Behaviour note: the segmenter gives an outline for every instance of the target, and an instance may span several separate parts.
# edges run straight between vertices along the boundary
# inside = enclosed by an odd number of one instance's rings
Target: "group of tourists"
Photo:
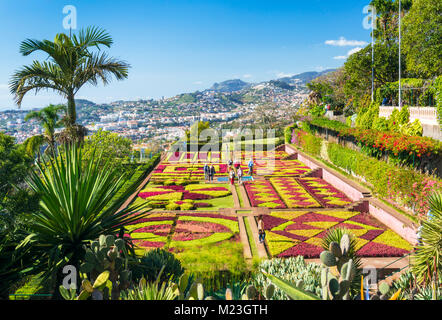
[[[227,171],[229,180],[232,186],[235,184],[235,179],[238,178],[239,185],[243,183],[244,172],[241,167],[241,163],[236,158],[234,162],[230,159],[227,164]],[[210,165],[206,163],[203,168],[205,179],[205,181],[213,182],[216,172],[215,168],[213,164]],[[254,161],[251,158],[248,164],[248,172],[249,176],[253,176]]]
[[[237,176],[238,180],[238,183],[241,184],[243,183],[243,179],[244,173],[242,168],[241,167],[241,163],[236,158],[234,162],[230,159],[227,164],[228,168],[228,174],[231,185],[235,185],[235,179]],[[248,162],[249,173],[248,171],[249,176],[253,176],[253,170],[254,164],[253,159],[250,159],[249,164]]]
[[[204,170],[205,179],[206,181],[213,182],[214,177],[216,173],[215,168],[213,164],[209,165],[206,163],[204,166],[203,170]]]

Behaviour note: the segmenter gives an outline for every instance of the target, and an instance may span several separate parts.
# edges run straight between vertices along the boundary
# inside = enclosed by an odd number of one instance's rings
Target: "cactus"
[[[189,275],[184,274],[178,279],[178,283],[173,283],[172,285],[173,289],[177,296],[179,300],[214,300],[212,296],[204,297],[205,293],[204,291],[204,287],[200,280],[198,279],[194,281],[191,280]],[[187,290],[188,286],[190,288]]]
[[[348,253],[350,248],[350,237],[346,234],[344,234],[341,239],[340,245],[336,242],[331,242],[328,251],[323,251],[320,256],[321,261],[323,264],[323,268],[321,272],[321,276],[322,296],[323,300],[348,300],[350,299],[349,295],[350,287],[356,273],[356,269],[353,260],[348,257]],[[335,276],[336,272],[340,274]]]
[[[249,285],[246,290],[246,295],[248,299],[249,300],[253,300],[257,297],[258,293],[258,292],[255,286],[251,285]]]
[[[92,286],[91,282],[89,280],[85,279],[82,281],[81,290],[77,297],[77,290],[72,286],[68,291],[62,284],[59,288],[60,293],[65,300],[88,300],[91,296],[93,300],[102,300],[106,297],[107,299],[108,297],[109,286],[112,286],[112,284],[109,280],[109,271],[105,271],[97,277],[97,278]]]
[[[109,298],[109,293],[112,300],[118,300],[121,291],[129,288],[131,279],[131,272],[124,267],[127,264],[125,244],[124,240],[120,238],[116,240],[113,235],[100,235],[99,239],[91,242],[90,246],[84,246],[85,251],[84,262],[80,267],[80,272],[84,274],[89,274],[94,284],[94,290],[98,287],[102,287],[101,293],[95,292],[92,296],[93,299],[105,299]],[[110,281],[111,285],[107,282]],[[106,286],[102,285],[109,284]]]
[[[272,283],[268,285],[265,290],[265,296],[266,300],[270,300],[273,296],[275,292],[275,287]]]
[[[370,300],[389,300],[388,296],[388,292],[389,294],[391,288],[389,284],[385,281],[378,284],[378,293],[370,297]]]

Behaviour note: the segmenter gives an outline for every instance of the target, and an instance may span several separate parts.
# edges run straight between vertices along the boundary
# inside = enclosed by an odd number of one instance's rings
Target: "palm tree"
[[[121,210],[123,205],[136,190],[141,180],[137,181],[123,192],[122,188],[125,183],[125,176],[121,176],[107,164],[102,168],[100,161],[96,162],[95,154],[88,159],[84,159],[80,148],[75,143],[59,149],[59,157],[51,159],[48,165],[37,164],[38,170],[30,172],[30,176],[27,181],[31,189],[40,195],[40,210],[31,214],[31,222],[29,226],[31,233],[22,243],[23,247],[29,246],[38,248],[41,257],[34,267],[40,269],[43,264],[45,268],[44,280],[56,273],[55,289],[60,286],[63,275],[60,270],[66,265],[78,266],[84,255],[83,245],[98,238],[102,234],[112,234],[117,235],[125,225],[136,221],[145,215],[139,211],[143,205],[127,207]]]
[[[15,97],[15,101],[20,108],[24,97],[27,93],[33,91],[37,93],[41,90],[52,90],[67,99],[66,125],[68,134],[77,134],[76,139],[82,139],[78,135],[84,134],[84,130],[77,124],[75,96],[80,89],[87,83],[96,86],[100,80],[107,86],[113,75],[118,81],[128,77],[129,64],[109,57],[106,53],[100,50],[100,46],[111,47],[113,41],[109,34],[102,29],[95,27],[88,27],[71,36],[61,33],[56,35],[54,41],[46,40],[41,41],[30,39],[23,41],[20,46],[20,54],[27,56],[37,51],[41,51],[48,55],[48,59],[42,62],[34,60],[32,64],[15,71],[10,80],[10,91]],[[97,48],[99,52],[93,52],[90,48]]]
[[[37,156],[37,162],[40,162],[41,156],[40,149],[46,142],[46,138],[42,135],[36,135],[26,139],[23,143],[24,149],[27,155],[33,159],[35,159],[36,154]]]
[[[49,145],[49,150],[55,151],[55,129],[61,126],[61,122],[59,120],[59,111],[66,110],[66,107],[62,105],[50,105],[38,111],[32,111],[27,114],[24,121],[35,120],[39,121],[44,129],[44,135],[36,141],[46,143]]]
[[[435,191],[428,199],[432,216],[426,220],[422,220],[422,228],[421,233],[422,243],[417,246],[415,253],[412,258],[412,270],[419,282],[423,282],[426,284],[431,284],[431,282],[441,278],[442,276],[442,195],[441,191]]]

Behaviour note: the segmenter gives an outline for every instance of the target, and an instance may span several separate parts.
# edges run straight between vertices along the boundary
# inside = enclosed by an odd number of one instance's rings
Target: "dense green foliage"
[[[140,279],[143,277],[151,281],[156,280],[162,269],[162,272],[159,278],[160,282],[166,282],[170,280],[176,282],[179,278],[184,272],[184,270],[179,260],[171,253],[163,249],[157,248],[158,249],[151,250],[146,253],[146,255],[141,258],[139,264],[137,264],[131,269],[133,276],[134,280]]]
[[[404,50],[406,57],[407,66],[417,75],[424,78],[431,78],[435,75],[441,75],[442,71],[442,5],[441,1],[413,0],[413,4],[409,12],[404,18],[403,31],[404,36],[403,38]]]
[[[132,141],[117,134],[109,131],[104,131],[100,129],[96,133],[86,138],[82,147],[83,156],[86,161],[94,157],[96,163],[100,162],[101,165],[108,164],[111,168],[116,170],[121,173],[125,173],[125,168],[124,164],[129,162],[131,151]]]
[[[320,104],[330,104],[333,110],[340,112],[344,110],[345,116],[363,109],[368,109],[371,101],[372,77],[372,68],[374,68],[374,88],[375,92],[382,88],[382,94],[376,94],[376,102],[381,103],[385,97],[389,100],[389,105],[398,105],[399,51],[398,39],[399,31],[399,0],[372,0],[370,4],[375,7],[377,12],[376,27],[374,31],[374,60],[372,64],[372,46],[369,44],[357,52],[350,55],[342,68],[330,74],[324,75],[312,81],[308,86],[316,95],[321,102],[316,101],[310,107]],[[401,73],[402,79],[404,104],[423,106],[434,105],[434,96],[436,92],[429,90],[422,90],[422,84],[432,80],[441,75],[442,67],[442,37],[441,16],[442,6],[440,1],[418,0],[401,0],[403,21],[402,32]]]

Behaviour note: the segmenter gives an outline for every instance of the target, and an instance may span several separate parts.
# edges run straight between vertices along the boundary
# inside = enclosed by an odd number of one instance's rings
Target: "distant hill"
[[[313,71],[311,72],[307,72],[295,75],[290,77],[286,77],[278,79],[278,81],[284,82],[288,84],[293,84],[298,83],[304,85],[305,85],[309,82],[323,75],[337,70],[335,69],[330,69],[320,72]]]
[[[235,80],[230,80],[224,81],[220,83],[216,83],[208,90],[212,91],[221,92],[219,93],[238,91],[251,86],[251,84],[243,81],[239,79],[233,79]]]
[[[330,69],[320,72],[313,71],[309,72],[306,72],[288,77],[285,77],[274,80],[263,82],[258,84],[268,84],[288,90],[292,90],[294,87],[294,85],[301,86],[305,86],[309,82],[325,74],[335,71],[337,69]],[[243,89],[247,89],[251,87],[256,84],[245,82],[239,79],[233,79],[214,84],[208,91],[213,91],[221,93],[239,91]]]
[[[86,106],[94,106],[97,105],[93,102],[85,99],[75,99],[75,103],[77,107]]]

